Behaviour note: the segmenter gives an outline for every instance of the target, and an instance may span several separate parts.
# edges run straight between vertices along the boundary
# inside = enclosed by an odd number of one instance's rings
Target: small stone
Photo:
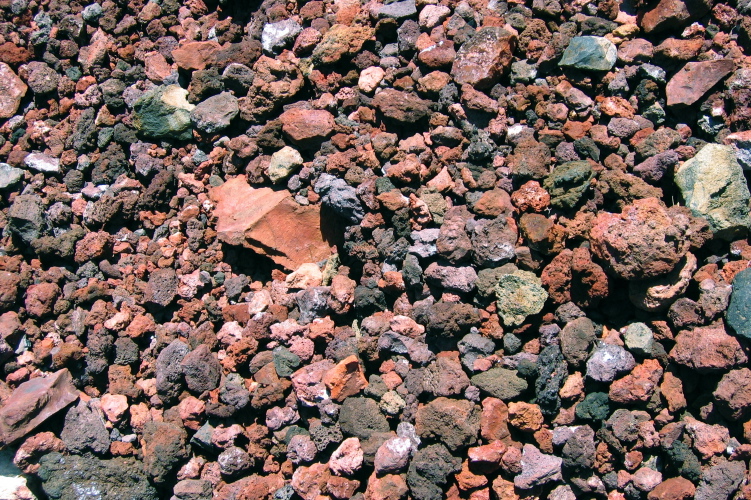
[[[651,356],[654,345],[654,335],[651,329],[644,323],[637,322],[627,326],[624,336],[624,341],[626,345],[627,349],[638,356],[645,357]]]
[[[723,325],[717,326],[699,327],[681,332],[675,337],[676,344],[670,352],[670,358],[677,363],[695,370],[701,373],[711,372],[733,368],[747,361],[747,357],[734,337],[727,334]]]
[[[3,190],[16,186],[24,176],[24,171],[21,169],[15,168],[5,163],[0,163],[0,189]]]
[[[376,66],[372,66],[363,70],[360,74],[358,81],[358,87],[364,92],[368,94],[372,93],[376,90],[386,74],[383,68]]]
[[[751,197],[742,169],[739,164],[732,147],[715,144],[707,144],[691,159],[685,162],[675,171],[675,181],[681,192],[687,206],[694,215],[706,218],[712,231],[716,236],[726,239],[732,239],[748,230],[751,220],[749,216],[749,201]]]
[[[569,66],[578,69],[596,71],[608,71],[612,69],[617,60],[617,47],[607,38],[595,36],[580,36],[572,38],[569,44],[565,50],[559,62],[559,66]]]
[[[302,26],[292,19],[286,19],[273,23],[265,24],[261,35],[261,41],[264,52],[269,56],[273,56],[280,53],[283,49],[288,47],[302,30]]]
[[[29,153],[24,159],[24,164],[30,169],[38,172],[59,173],[60,171],[60,160],[43,153]]]
[[[543,289],[541,280],[532,272],[519,270],[502,276],[495,288],[498,310],[498,314],[506,325],[513,326],[522,324],[527,316],[540,313],[548,297],[548,293]]]
[[[584,194],[590,187],[590,181],[595,176],[589,161],[574,161],[564,163],[556,167],[553,171],[544,181],[543,186],[550,195],[550,201],[552,205],[564,209],[572,209],[577,205]]]
[[[412,451],[412,443],[410,439],[406,437],[395,437],[384,442],[378,449],[375,455],[374,463],[375,471],[378,475],[385,474],[397,474],[403,471],[407,467]]]
[[[238,100],[235,96],[228,92],[223,92],[205,100],[195,106],[190,113],[190,118],[195,128],[204,133],[209,134],[214,134],[223,130],[230,126],[233,119],[238,116],[239,112]]]
[[[528,383],[517,375],[517,372],[503,368],[497,367],[473,376],[471,380],[472,385],[479,387],[481,390],[492,396],[501,400],[510,400],[516,398],[528,388]]]
[[[509,412],[509,423],[514,427],[524,432],[534,432],[540,429],[544,422],[544,418],[539,406],[535,404],[531,404],[523,402],[512,402],[508,404]]]
[[[747,416],[751,410],[751,393],[748,389],[751,382],[751,371],[747,368],[742,368],[738,370],[733,370],[724,375],[718,384],[716,389],[713,394],[717,406],[721,413],[731,420],[736,421],[740,420]]]
[[[485,27],[480,29],[459,48],[452,66],[451,75],[458,85],[468,84],[478,89],[490,88],[497,82],[512,62],[514,51],[516,47],[517,33],[511,29],[496,27]]]
[[[340,445],[332,454],[328,464],[332,473],[339,476],[350,476],[356,473],[361,467],[363,463],[363,452],[358,438],[352,437],[344,440]]]
[[[311,110],[294,108],[284,112],[279,118],[282,124],[282,130],[292,143],[304,149],[311,149],[317,147],[332,134],[335,123],[333,116],[328,111],[322,110]]]
[[[561,471],[562,465],[562,458],[541,453],[539,449],[530,444],[525,444],[523,448],[522,459],[521,464],[522,468],[522,472],[514,477],[514,484],[517,488],[526,490],[534,488],[553,481],[557,481],[562,479]]]
[[[28,89],[27,85],[18,77],[9,65],[4,62],[0,62],[0,119],[5,119],[13,117],[17,112],[21,102]]]
[[[191,124],[191,112],[196,107],[187,101],[188,91],[177,85],[171,85],[157,87],[141,96],[134,104],[133,124],[140,133],[149,138],[167,138],[179,140],[188,140],[192,137]]]
[[[219,385],[220,378],[222,374],[222,368],[218,359],[211,351],[207,345],[202,344],[184,356],[180,363],[185,379],[186,384],[189,390],[197,394],[216,389]]]
[[[331,399],[335,401],[340,402],[351,396],[355,395],[368,386],[368,384],[359,361],[355,355],[351,355],[340,362],[330,370],[323,377],[323,382],[329,390]]]
[[[297,150],[286,145],[285,147],[273,154],[270,161],[267,172],[270,180],[274,183],[278,183],[286,179],[301,168],[303,164],[303,158]]]
[[[442,396],[419,408],[416,415],[415,426],[420,437],[441,440],[451,450],[456,450],[475,444],[480,426],[480,415],[479,408],[472,401],[449,399]]]
[[[633,356],[621,346],[599,342],[586,364],[587,369],[586,373],[587,377],[600,382],[612,382],[619,373],[627,372],[633,369],[635,365],[635,360]]]
[[[312,55],[313,59],[322,64],[328,65],[336,63],[344,57],[353,56],[360,52],[364,43],[374,35],[374,30],[368,27],[354,26],[347,26],[340,24],[336,24],[327,31],[321,41],[314,50]]]

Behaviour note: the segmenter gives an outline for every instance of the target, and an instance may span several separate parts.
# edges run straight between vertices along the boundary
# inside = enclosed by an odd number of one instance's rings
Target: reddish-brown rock
[[[696,19],[709,12],[713,2],[708,0],[661,0],[658,4],[649,10],[640,14],[638,19],[640,27],[647,33],[655,33],[681,27],[686,24],[691,20]]]
[[[682,477],[676,477],[665,480],[648,493],[647,500],[687,500],[693,498],[696,488],[690,481]]]
[[[723,376],[713,394],[715,398],[718,409],[728,418],[735,421],[742,419],[751,412],[751,370],[745,367],[740,369],[731,371]]]
[[[719,324],[714,326],[700,327],[680,332],[677,336],[675,345],[670,352],[671,359],[677,363],[691,368],[700,372],[708,372],[732,368],[746,362],[747,358],[736,338],[727,334],[723,325]]]
[[[18,109],[22,99],[25,95],[28,89],[27,85],[16,75],[8,64],[0,61],[0,119],[6,119],[14,116]]]
[[[216,41],[198,41],[187,43],[177,48],[172,51],[172,56],[178,67],[184,70],[202,70],[211,65],[215,55],[221,47]]]
[[[211,190],[210,195],[215,204],[214,214],[217,218],[216,229],[220,240],[233,245],[242,245],[270,258],[275,262],[290,270],[296,269],[304,263],[319,261],[328,258],[333,237],[322,232],[331,228],[327,225],[322,226],[319,205],[303,206],[296,203],[288,191],[274,191],[270,188],[252,188],[243,177],[236,177]]]
[[[614,381],[610,386],[609,395],[610,399],[618,403],[628,404],[648,401],[652,396],[656,387],[662,376],[663,371],[659,362],[654,359],[647,359],[641,364],[636,366],[631,373],[620,379]]]
[[[467,41],[459,49],[451,70],[451,74],[458,85],[469,84],[476,88],[481,89],[492,87],[500,78],[511,62],[516,45],[517,33],[510,27],[486,27],[480,29]]]
[[[54,283],[39,283],[41,284],[31,285],[27,290],[25,300],[26,311],[30,315],[38,318],[46,315],[52,312],[54,304],[60,295],[61,291],[58,285]]]
[[[324,374],[323,378],[323,382],[329,390],[331,399],[340,402],[346,398],[357,394],[368,385],[358,358],[354,354],[344,359],[331,369]]]
[[[284,112],[279,118],[282,124],[282,130],[292,143],[302,148],[310,148],[319,146],[321,142],[327,139],[333,132],[335,124],[333,115],[327,111],[323,110],[315,110],[294,108]]]
[[[707,92],[735,69],[735,62],[731,59],[719,59],[710,61],[692,62],[688,63],[672,77],[665,88],[668,107],[682,107],[689,106],[695,103]]]
[[[0,444],[7,445],[26,435],[48,418],[78,399],[79,393],[73,385],[71,375],[67,368],[45,377],[38,377],[23,383],[15,389],[0,411]]]

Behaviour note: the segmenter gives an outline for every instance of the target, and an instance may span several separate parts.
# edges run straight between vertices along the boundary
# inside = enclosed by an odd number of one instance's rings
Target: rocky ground
[[[101,4],[45,0],[0,0],[0,446],[0,498],[99,499],[503,499],[718,500],[751,498],[748,463],[751,453],[751,284],[747,171],[751,169],[751,8],[750,0],[657,0],[649,2],[530,0],[305,1],[104,0]]]

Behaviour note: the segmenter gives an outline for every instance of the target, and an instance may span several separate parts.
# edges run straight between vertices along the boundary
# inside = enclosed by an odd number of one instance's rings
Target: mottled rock
[[[190,119],[195,128],[204,133],[209,134],[213,134],[222,131],[230,126],[233,119],[238,116],[239,112],[238,100],[235,96],[228,92],[223,92],[201,102],[190,111]]]
[[[670,352],[670,358],[677,363],[688,367],[702,373],[729,369],[746,362],[747,358],[736,339],[726,333],[725,328],[721,325],[716,326],[700,327],[680,332],[676,337],[676,344]]]
[[[141,96],[133,105],[134,112],[133,117],[133,124],[142,135],[148,138],[162,138],[182,140],[188,140],[192,137],[191,122],[191,113],[195,106],[187,101],[188,91],[177,85],[170,85],[157,87]]]
[[[599,342],[595,349],[587,361],[586,366],[587,369],[586,373],[588,377],[600,382],[612,382],[619,373],[627,372],[633,369],[635,365],[635,360],[633,356],[621,346]]]
[[[480,414],[479,409],[472,401],[449,399],[442,396],[419,408],[416,415],[415,425],[418,435],[423,438],[437,439],[445,443],[449,449],[454,451],[475,444],[480,426]]]
[[[510,65],[512,61],[513,52],[516,46],[517,34],[509,25],[505,27],[485,27],[480,29],[459,48],[452,66],[451,75],[459,85],[468,84],[479,89],[490,88],[497,82]]]
[[[521,463],[522,469],[521,473],[514,477],[514,485],[520,489],[531,489],[553,481],[557,481],[562,479],[561,471],[563,460],[559,457],[548,455],[541,453],[539,449],[530,444],[524,444]]]
[[[510,400],[516,398],[528,388],[528,383],[523,379],[518,376],[516,371],[497,367],[471,377],[471,383],[493,397],[503,400]]]
[[[559,62],[559,66],[569,66],[578,69],[597,71],[609,71],[614,66],[617,59],[617,48],[611,41],[604,37],[592,36],[581,36],[572,38],[564,52]]]
[[[512,326],[522,324],[527,316],[539,313],[542,309],[549,294],[543,289],[541,281],[534,273],[519,270],[502,276],[495,288],[497,300],[498,314],[506,325]]]
[[[590,187],[590,181],[595,176],[589,161],[574,161],[564,163],[556,167],[550,175],[546,177],[543,186],[550,195],[551,204],[562,209],[570,209],[576,206],[584,194]]]
[[[22,99],[25,95],[28,89],[27,85],[18,77],[9,65],[4,62],[0,62],[0,119],[6,119],[14,116],[18,109]]]

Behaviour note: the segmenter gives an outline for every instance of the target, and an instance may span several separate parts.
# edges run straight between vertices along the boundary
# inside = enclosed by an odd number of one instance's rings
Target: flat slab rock
[[[304,263],[321,261],[329,257],[331,246],[334,240],[333,228],[322,224],[320,206],[302,206],[295,202],[288,190],[276,191],[270,188],[252,188],[243,177],[236,177],[211,190],[210,197],[215,204],[214,215],[217,219],[216,230],[220,239],[228,244],[242,246],[269,257],[276,263],[290,270],[294,270]]]

